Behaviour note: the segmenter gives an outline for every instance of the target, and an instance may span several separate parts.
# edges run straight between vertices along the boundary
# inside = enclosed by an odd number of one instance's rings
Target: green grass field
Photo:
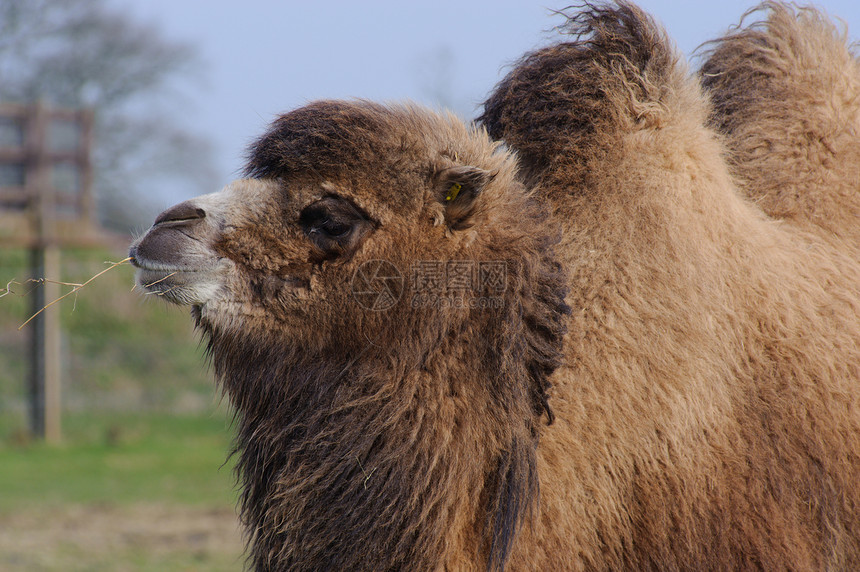
[[[222,410],[203,415],[126,414],[122,415],[76,415],[65,418],[64,444],[56,446],[4,441],[0,448],[0,571],[123,570],[183,571],[200,570],[241,570],[242,543],[234,511],[235,491],[231,462],[225,463],[229,449],[228,415]]]
[[[218,507],[232,507],[234,503],[232,468],[226,462],[229,451],[229,431],[227,415],[220,410],[208,415],[181,416],[160,414],[132,415],[77,415],[65,417],[64,444],[57,446],[38,444],[1,444],[0,450],[0,512],[20,511],[35,505],[83,504],[94,503],[118,505],[153,502]]]

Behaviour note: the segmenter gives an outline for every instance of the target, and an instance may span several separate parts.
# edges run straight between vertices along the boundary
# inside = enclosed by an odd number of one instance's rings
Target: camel
[[[221,385],[235,408],[237,469],[251,565],[258,570],[617,570],[857,569],[860,557],[860,263],[843,240],[823,240],[819,229],[776,218],[750,197],[765,188],[753,177],[738,180],[711,102],[658,25],[631,3],[588,5],[569,19],[564,40],[526,56],[491,95],[477,124],[415,106],[353,101],[322,101],[285,113],[251,146],[244,176],[219,192],[171,206],[129,250],[143,290],[190,308]]]

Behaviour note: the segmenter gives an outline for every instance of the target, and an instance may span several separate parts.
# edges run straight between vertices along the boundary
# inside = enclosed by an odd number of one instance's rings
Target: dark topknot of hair
[[[266,133],[250,146],[244,175],[257,178],[285,176],[304,171],[327,172],[333,170],[354,168],[366,163],[371,156],[380,156],[383,146],[392,141],[385,139],[386,115],[391,115],[384,106],[368,102],[319,101],[280,116],[271,125]]]

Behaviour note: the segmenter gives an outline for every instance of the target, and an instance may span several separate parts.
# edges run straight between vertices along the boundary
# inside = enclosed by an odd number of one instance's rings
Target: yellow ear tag
[[[450,201],[455,200],[462,188],[462,185],[459,183],[454,183],[450,188],[446,197],[445,201]]]

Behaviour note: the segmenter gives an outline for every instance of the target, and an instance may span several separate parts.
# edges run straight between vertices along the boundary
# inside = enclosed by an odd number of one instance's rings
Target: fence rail
[[[48,244],[62,246],[83,246],[101,242],[95,217],[91,155],[93,136],[93,114],[91,110],[56,109],[41,104],[25,105],[0,103],[0,245],[37,247]]]

